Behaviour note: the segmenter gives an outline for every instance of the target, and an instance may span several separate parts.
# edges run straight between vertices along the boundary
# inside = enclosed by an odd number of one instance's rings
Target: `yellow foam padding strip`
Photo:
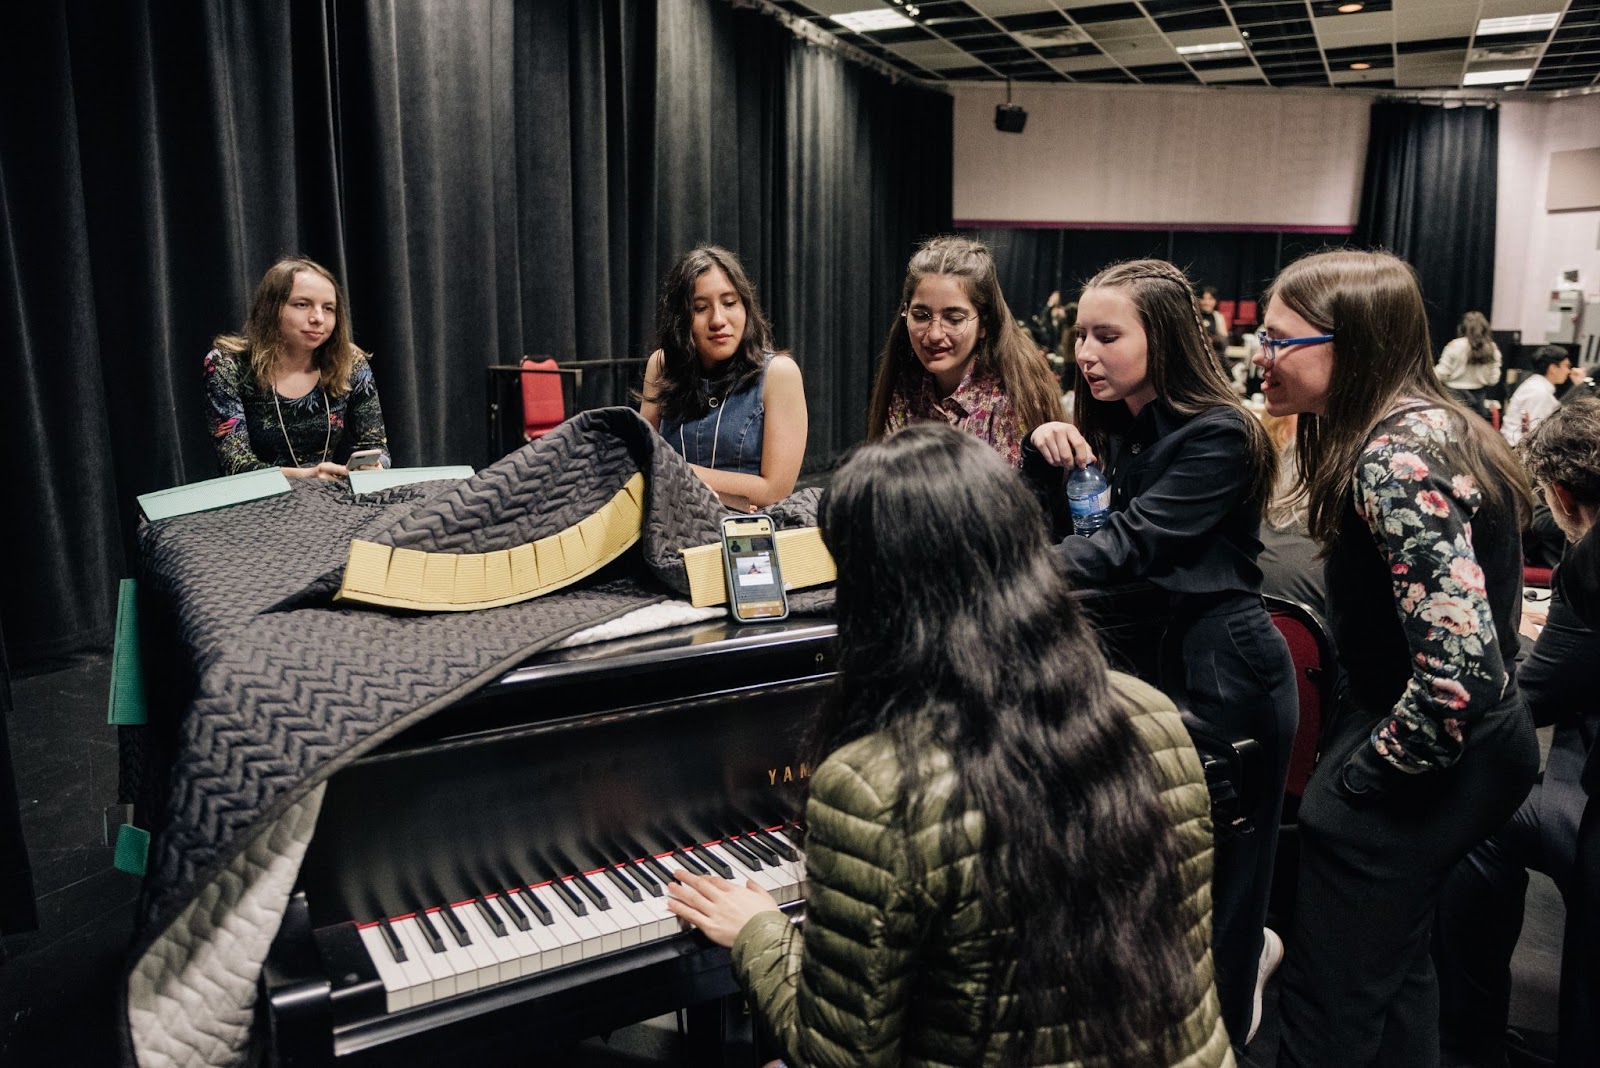
[[[528,544],[484,554],[427,553],[391,547],[357,539],[351,542],[343,581],[334,600],[429,611],[462,611],[494,607],[531,599],[574,583],[615,559],[640,539],[643,512],[644,476],[637,472],[612,499],[591,515],[559,533]]]
[[[823,542],[818,527],[779,530],[774,537],[779,567],[786,589],[801,589],[833,582],[836,578],[835,564]],[[725,571],[723,567],[720,542],[682,550],[689,580],[691,604],[697,608],[727,603]]]

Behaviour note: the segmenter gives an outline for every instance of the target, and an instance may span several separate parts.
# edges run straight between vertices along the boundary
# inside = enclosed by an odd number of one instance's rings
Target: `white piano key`
[[[593,909],[588,908],[587,899],[583,899],[586,914],[581,916],[574,913],[565,900],[555,891],[547,887],[540,888],[554,903],[553,908],[561,910],[573,928],[579,932],[583,938],[581,945],[583,959],[588,959],[609,951],[606,947],[606,936],[608,932],[612,937],[612,947],[619,945],[615,931],[597,925],[592,918]]]
[[[601,909],[574,887],[574,891],[580,894],[588,907],[588,918],[600,934],[602,947],[601,952],[614,952],[622,948],[627,944],[622,924],[613,913],[614,909]]]
[[[529,888],[533,895],[550,913],[553,919],[552,929],[562,945],[562,960],[564,964],[574,963],[598,952],[598,933],[589,925],[578,927],[579,919],[547,884]]]
[[[625,944],[634,945],[646,943],[655,939],[659,916],[645,904],[645,895],[641,893],[641,900],[635,903],[608,881],[607,885],[614,891],[608,895],[618,919],[628,924],[630,932],[625,934]]]
[[[468,948],[459,944],[454,932],[440,914],[441,908],[428,909],[430,918],[440,935],[444,948],[445,964],[456,979],[456,994],[463,994],[477,989],[483,985],[480,962]]]
[[[735,876],[733,881],[741,885],[748,881],[752,881],[773,896],[780,904],[790,899],[785,896],[785,881],[775,868],[765,865],[753,869],[733,850],[721,848],[720,844],[714,847],[700,847],[706,851],[712,851],[733,869]]]
[[[501,919],[507,931],[506,937],[517,959],[519,976],[526,976],[535,974],[544,969],[543,950],[532,934],[532,929],[539,922],[529,916],[529,930],[525,931],[518,928],[505,907],[503,895],[489,895],[484,899]],[[523,914],[527,916],[527,910],[523,908]]]
[[[674,933],[677,929],[677,920],[665,909],[665,897],[652,897],[641,888],[641,899],[637,902],[624,899],[623,906],[638,926],[640,944],[647,943]],[[637,886],[637,880],[624,868],[621,873]]]
[[[414,1001],[414,983],[393,956],[379,928],[375,925],[368,927],[358,927],[358,933],[377,971],[385,990],[385,1012],[394,1012],[409,1007]]]
[[[459,991],[456,980],[444,953],[436,952],[432,949],[414,917],[399,921],[393,921],[392,925],[406,944],[409,952],[415,948],[415,958],[421,962],[432,978],[432,995],[426,1000],[431,1001],[453,996]]]
[[[492,976],[484,985],[514,980],[520,976],[520,965],[506,938],[495,935],[479,912],[475,901],[454,907],[455,913],[473,939],[473,948],[481,948],[480,959],[486,955],[490,961],[486,974]]]
[[[541,956],[541,970],[558,967],[568,962],[565,958],[565,947],[553,925],[545,925],[534,913],[531,906],[524,900],[519,900],[518,904],[522,906],[529,916],[530,922],[529,934],[539,947]]]

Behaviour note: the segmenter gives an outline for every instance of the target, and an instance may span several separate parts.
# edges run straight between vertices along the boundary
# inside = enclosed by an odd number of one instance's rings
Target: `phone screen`
[[[772,520],[764,514],[750,517],[729,518],[722,521],[723,554],[729,595],[729,611],[734,618],[743,621],[785,618],[788,609],[774,541]]]

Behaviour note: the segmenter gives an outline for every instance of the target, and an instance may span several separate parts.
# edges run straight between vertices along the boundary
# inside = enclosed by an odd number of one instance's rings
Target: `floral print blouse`
[[[1399,700],[1373,731],[1371,742],[1378,753],[1402,771],[1421,772],[1449,766],[1461,755],[1465,722],[1498,702],[1508,682],[1482,570],[1473,548],[1472,521],[1484,498],[1473,477],[1453,471],[1444,457],[1451,438],[1449,415],[1437,407],[1406,412],[1385,422],[1360,457],[1353,497],[1357,514],[1371,532],[1390,573],[1396,609],[1411,652],[1411,673]]]
[[[365,356],[356,356],[347,392],[338,397],[319,388],[297,398],[274,397],[273,390],[263,390],[256,381],[247,354],[233,354],[214,349],[205,357],[204,378],[209,409],[208,425],[224,476],[271,467],[311,467],[327,459],[344,464],[355,450],[382,449],[381,466],[390,466],[384,422],[370,366]]]
[[[975,360],[956,389],[947,397],[940,398],[936,381],[932,375],[920,371],[910,383],[903,379],[891,398],[885,431],[890,434],[916,421],[942,421],[985,442],[993,448],[1015,469],[1022,465],[1022,445],[1027,429],[1022,423],[1011,399],[1004,391],[998,378],[990,373],[979,371]]]

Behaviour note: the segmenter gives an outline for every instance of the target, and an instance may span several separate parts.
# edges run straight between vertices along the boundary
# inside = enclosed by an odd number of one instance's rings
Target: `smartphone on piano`
[[[352,453],[346,466],[349,471],[381,468],[382,449],[375,449],[360,450]]]
[[[746,622],[784,619],[788,613],[788,606],[774,541],[775,527],[769,515],[726,516],[721,522],[721,536],[730,616],[737,621]]]

